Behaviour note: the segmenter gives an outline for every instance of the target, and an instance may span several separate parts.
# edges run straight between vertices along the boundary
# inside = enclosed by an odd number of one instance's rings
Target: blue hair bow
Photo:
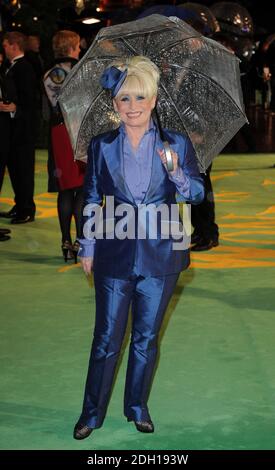
[[[106,89],[110,89],[112,97],[113,99],[117,94],[118,92],[126,78],[127,74],[127,69],[123,72],[121,71],[117,68],[113,66],[106,68],[105,70],[101,76],[100,81],[101,86]]]

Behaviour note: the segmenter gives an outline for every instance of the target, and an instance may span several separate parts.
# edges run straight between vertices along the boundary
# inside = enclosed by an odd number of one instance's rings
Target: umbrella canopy
[[[201,35],[183,21],[174,17],[169,18],[159,15],[152,15],[142,19],[101,29],[90,48],[68,76],[61,90],[59,101],[71,139],[76,159],[85,160],[90,139],[97,134],[119,127],[119,119],[113,108],[109,91],[101,88],[99,80],[104,69],[117,59],[127,56],[144,55],[151,59],[160,69],[161,75],[157,105],[157,111],[162,128],[178,131],[189,136],[193,144],[201,171],[205,171],[214,158],[247,120],[243,108],[238,59],[224,47],[218,43]]]

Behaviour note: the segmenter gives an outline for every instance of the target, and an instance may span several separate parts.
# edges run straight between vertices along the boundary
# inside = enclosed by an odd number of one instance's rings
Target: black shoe
[[[72,252],[74,259],[76,265],[77,263],[77,258],[80,245],[80,244],[77,240],[73,243],[72,248]]]
[[[67,240],[62,243],[61,248],[63,253],[64,261],[66,262],[71,259],[73,259],[72,245],[70,241]]]
[[[11,230],[3,228],[0,228],[0,235],[6,235],[12,232],[11,231]]]
[[[92,433],[93,429],[93,428],[88,427],[87,425],[83,425],[78,422],[75,426],[73,435],[74,439],[79,440],[85,439],[86,438]]]
[[[19,216],[11,219],[11,224],[22,224],[30,222],[33,222],[35,220],[34,216],[29,215],[24,217]]]
[[[6,241],[10,239],[11,237],[7,235],[3,234],[0,234],[0,242]]]
[[[152,421],[150,420],[146,420],[148,421],[134,421],[136,428],[139,432],[148,433],[153,433],[154,431],[154,425]],[[129,418],[128,417],[128,422],[133,420]]]
[[[7,218],[12,218],[16,217],[16,206],[15,206],[7,212],[0,212],[0,217]]]
[[[212,240],[208,241],[202,241],[196,244],[191,247],[191,251],[199,252],[200,251],[206,251],[218,246],[219,245],[219,241],[217,240]]]

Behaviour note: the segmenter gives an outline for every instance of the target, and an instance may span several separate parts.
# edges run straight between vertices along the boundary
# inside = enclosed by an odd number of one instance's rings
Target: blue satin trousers
[[[124,415],[131,420],[141,421],[150,419],[147,403],[157,356],[158,336],[166,309],[175,287],[179,274],[154,277],[143,277],[135,274],[124,280],[106,277],[95,273],[94,278],[96,294],[96,318],[93,343],[91,351],[82,412],[79,422],[93,428],[100,428],[104,420],[111,392],[116,367],[124,337],[127,324],[130,306],[132,311],[132,326],[124,398]]]

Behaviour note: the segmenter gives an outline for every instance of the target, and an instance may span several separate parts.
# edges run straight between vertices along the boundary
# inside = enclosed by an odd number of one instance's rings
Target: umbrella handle
[[[163,143],[166,159],[167,170],[169,171],[173,171],[174,167],[173,162],[171,151],[169,144],[167,141],[164,141]]]

